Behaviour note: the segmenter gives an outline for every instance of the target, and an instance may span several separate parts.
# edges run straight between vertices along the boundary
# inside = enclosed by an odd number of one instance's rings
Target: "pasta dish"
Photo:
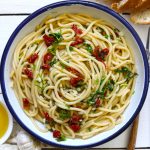
[[[24,111],[31,119],[37,128],[42,132],[46,132],[51,131],[53,135],[58,141],[62,141],[68,138],[78,138],[85,139],[113,128],[123,120],[123,113],[127,106],[129,105],[131,97],[134,92],[134,87],[136,72],[134,59],[131,51],[125,39],[124,34],[112,25],[102,20],[98,19],[82,14],[64,14],[54,17],[48,17],[41,22],[35,29],[35,30],[24,37],[19,43],[15,49],[12,65],[13,67],[11,74],[11,78],[13,82],[13,88],[21,106]],[[40,121],[45,127],[45,129],[39,127],[36,120]]]

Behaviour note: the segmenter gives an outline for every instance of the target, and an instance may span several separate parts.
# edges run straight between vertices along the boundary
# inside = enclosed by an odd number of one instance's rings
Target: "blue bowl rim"
[[[145,101],[148,89],[149,83],[149,76],[148,61],[144,46],[136,31],[134,29],[123,17],[115,12],[109,8],[100,4],[92,2],[86,1],[76,1],[72,0],[74,1],[62,1],[47,5],[39,9],[30,15],[19,24],[10,37],[7,43],[2,56],[0,70],[1,74],[0,78],[2,93],[6,104],[8,108],[12,115],[15,119],[20,125],[21,127],[33,136],[37,138],[39,140],[43,142],[57,147],[66,148],[83,148],[94,147],[105,143],[111,140],[116,137],[124,131],[133,121],[140,111]],[[111,15],[121,22],[121,23],[125,25],[127,29],[131,32],[137,43],[141,51],[142,56],[143,58],[145,73],[144,89],[141,100],[138,107],[132,116],[126,124],[120,129],[116,132],[110,136],[98,142],[90,144],[79,146],[74,146],[64,145],[60,143],[55,143],[45,139],[35,133],[26,126],[23,123],[19,118],[13,109],[10,103],[9,102],[6,91],[4,77],[5,62],[11,45],[19,32],[24,26],[34,18],[50,9],[54,9],[55,8],[65,6],[69,6],[73,4],[78,4],[86,6],[93,7],[97,9],[99,9]]]

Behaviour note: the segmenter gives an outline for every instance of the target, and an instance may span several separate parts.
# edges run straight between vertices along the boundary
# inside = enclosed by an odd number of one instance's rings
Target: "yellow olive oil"
[[[0,104],[0,137],[1,139],[6,132],[8,127],[9,120],[8,115],[8,114],[5,108],[1,102]]]

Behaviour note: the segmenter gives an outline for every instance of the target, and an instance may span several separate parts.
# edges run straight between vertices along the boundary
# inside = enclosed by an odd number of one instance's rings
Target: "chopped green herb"
[[[113,91],[115,82],[111,79],[112,80],[108,80],[107,85],[107,87],[106,87],[109,91]]]
[[[66,105],[67,109],[70,109],[70,106],[68,105]]]
[[[74,49],[71,45],[69,48],[70,51],[73,51]]]
[[[106,33],[105,38],[108,39],[109,35],[108,36]]]
[[[84,43],[85,46],[87,51],[90,53],[94,52],[93,51],[93,50],[90,44]]]
[[[90,95],[90,97],[87,101],[88,105],[94,105],[95,104],[95,100],[99,97],[99,98],[104,99],[105,93],[105,91],[104,90],[100,91],[99,92],[99,88],[95,93]]]
[[[52,53],[54,56],[56,53],[56,47],[54,45],[52,48],[48,48],[48,52]]]
[[[53,119],[50,121],[46,120],[45,123],[46,124],[50,125],[52,128],[55,124],[55,121]]]
[[[52,48],[48,48],[48,52],[52,53],[54,56],[56,54],[56,50],[58,45],[63,39],[63,38],[60,32],[56,33],[52,33],[48,35],[50,36],[52,36],[56,39],[55,40],[52,45],[52,47],[50,46]]]
[[[95,84],[98,85],[99,81],[98,77],[95,81]]]
[[[104,83],[105,77],[102,77],[101,82],[100,80],[100,85],[102,85],[103,81]]]
[[[35,70],[36,66],[35,64],[32,64],[31,68],[34,70]]]
[[[67,138],[63,135],[60,136],[62,137],[57,138],[58,143],[59,142],[67,140],[65,139]]]
[[[64,120],[70,118],[71,116],[70,111],[62,109],[60,109],[59,114],[60,119]]]
[[[90,128],[89,126],[88,131],[91,132],[92,130],[91,126]]]
[[[39,89],[39,91],[41,94],[47,85],[47,81],[43,80],[42,76],[39,74],[38,75],[35,81],[34,80],[34,85],[38,87]]]
[[[50,63],[51,68],[53,65],[57,63],[57,59],[55,59],[57,58],[53,59]]]
[[[57,43],[61,42],[63,38],[60,32],[56,33],[49,34],[49,36],[53,36],[56,40],[55,43]]]
[[[35,80],[34,83],[34,85],[41,89],[42,89],[42,87],[39,82]]]
[[[90,97],[87,101],[88,104],[90,105],[94,105],[95,104],[95,100],[98,98],[103,99],[105,99],[106,93],[107,90],[112,91],[113,91],[114,87],[114,83],[115,84],[113,80],[112,79],[108,80],[108,81],[100,92],[99,88],[95,93],[90,95]],[[105,80],[101,81],[103,80],[100,81],[102,82]]]
[[[63,69],[67,68],[66,67],[66,65],[62,63],[60,63]]]
[[[115,72],[119,73],[123,73],[124,77],[126,78],[126,82],[130,82],[128,81],[134,77],[135,76],[139,74],[135,73],[132,73],[127,67],[123,67],[120,69],[116,69]]]
[[[127,67],[123,67],[120,69],[116,69],[115,72],[121,73],[125,73],[129,72],[129,69]]]

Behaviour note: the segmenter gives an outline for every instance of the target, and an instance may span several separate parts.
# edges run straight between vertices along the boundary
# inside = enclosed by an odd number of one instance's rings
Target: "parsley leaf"
[[[70,51],[73,51],[74,49],[71,45],[69,48]]]
[[[60,32],[56,33],[52,33],[48,35],[50,36],[52,36],[57,40],[53,43],[58,43],[62,41],[63,38]]]
[[[65,139],[67,138],[63,135],[60,136],[62,137],[57,138],[57,140],[58,142],[63,141],[67,140]]]
[[[94,83],[97,85],[99,83],[99,79],[97,78]]]
[[[57,58],[53,59],[50,63],[51,68],[53,65],[57,63],[57,59],[55,59]]]
[[[95,93],[91,94],[89,100],[88,98],[87,102],[89,105],[94,105],[95,104],[95,100],[98,98],[103,99],[105,99],[106,93],[107,90],[112,91],[113,91],[115,82],[111,79],[109,80],[108,81],[104,86],[102,90],[100,91],[98,87],[98,89]],[[104,77],[101,81],[100,86],[104,80]]]
[[[91,126],[90,128],[89,126],[88,131],[91,132],[92,130]]]
[[[94,52],[93,51],[93,50],[90,44],[84,43],[85,46],[87,51],[90,53]]]
[[[100,80],[100,85],[102,85],[103,81],[104,83],[105,77],[102,77],[101,82]]]
[[[56,50],[58,45],[63,39],[63,38],[60,32],[56,33],[52,33],[48,35],[50,36],[52,36],[56,39],[55,40],[52,45],[52,48],[48,48],[48,52],[52,53],[54,56],[56,54]]]
[[[54,45],[51,49],[49,48],[48,47],[48,52],[52,53],[54,56],[56,53],[56,47]]]
[[[123,73],[124,77],[126,78],[126,82],[130,82],[128,81],[134,77],[135,76],[139,74],[135,73],[132,73],[127,67],[123,67],[120,69],[116,69],[115,72],[119,73]]]
[[[67,68],[65,67],[67,66],[63,63],[60,63],[63,69]]]
[[[88,105],[94,105],[95,104],[95,100],[99,97],[99,98],[104,99],[105,95],[105,91],[103,90],[99,91],[99,88],[95,93],[91,94],[89,99],[87,101]]]
[[[60,119],[64,120],[70,118],[71,116],[70,111],[62,109],[60,109],[59,114]]]
[[[106,33],[105,38],[108,39],[109,35],[108,36]]]
[[[106,87],[109,91],[113,91],[114,87],[114,83],[116,83],[111,79],[112,80],[108,80],[107,87]]]

